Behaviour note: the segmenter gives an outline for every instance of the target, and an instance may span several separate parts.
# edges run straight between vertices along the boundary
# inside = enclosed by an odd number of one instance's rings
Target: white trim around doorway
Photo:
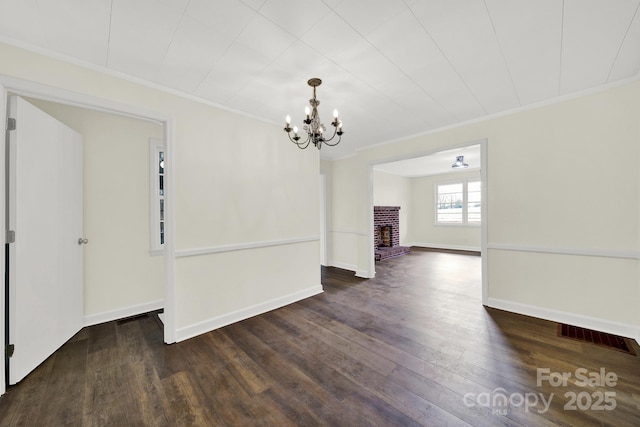
[[[482,304],[487,306],[488,300],[488,204],[488,185],[487,181],[488,157],[488,139],[484,139],[444,146],[422,152],[414,153],[377,160],[369,163],[367,192],[368,200],[368,231],[366,237],[368,240],[367,244],[369,256],[369,260],[366,266],[358,265],[359,270],[355,276],[367,278],[375,278],[374,246],[374,234],[373,213],[374,199],[373,194],[374,190],[373,186],[374,168],[377,165],[431,155],[443,151],[470,146],[480,145],[481,155],[481,166],[480,170],[481,176],[481,245],[480,250],[481,254],[482,284]]]
[[[174,132],[173,119],[161,113],[111,101],[104,99],[13,77],[0,74],[0,115],[6,123],[7,113],[6,108],[8,95],[13,94],[114,114],[157,123],[163,125],[166,155],[165,163],[167,174],[165,181],[166,194],[165,201],[165,235],[164,296],[163,300],[164,310],[164,343],[172,343],[176,341],[175,315],[175,222],[173,200],[175,176],[174,159]],[[4,224],[6,220],[6,200],[5,175],[3,172],[0,176],[0,222]],[[1,343],[5,343],[5,294],[3,290],[0,294],[0,331]],[[5,366],[4,361],[0,365],[0,396],[6,391],[5,379]],[[0,149],[0,164],[5,164],[5,151]],[[4,277],[5,271],[5,266],[3,261],[0,265],[0,277]],[[6,244],[6,235],[1,242]]]

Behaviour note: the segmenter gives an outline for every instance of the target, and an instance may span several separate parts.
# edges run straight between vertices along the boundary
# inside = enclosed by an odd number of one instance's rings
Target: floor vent
[[[601,346],[609,348],[635,356],[636,354],[629,339],[619,336],[611,334],[565,324],[558,324],[558,336],[564,337],[584,342],[592,343]]]

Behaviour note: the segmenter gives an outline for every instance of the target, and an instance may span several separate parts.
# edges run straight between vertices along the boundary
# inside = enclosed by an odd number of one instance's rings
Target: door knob
[[[86,244],[88,243],[88,239],[84,238],[79,238],[77,242],[78,242],[78,245]]]

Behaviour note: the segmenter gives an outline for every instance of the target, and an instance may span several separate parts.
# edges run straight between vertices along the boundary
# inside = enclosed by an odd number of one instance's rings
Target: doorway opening
[[[486,172],[487,140],[481,140],[442,148],[428,152],[384,160],[370,165],[369,199],[370,211],[369,231],[371,254],[371,277],[375,276],[375,263],[384,262],[377,253],[381,234],[374,219],[375,207],[388,206],[399,208],[399,244],[403,246],[445,251],[481,254],[482,282],[482,302],[486,305],[487,295],[486,273],[487,269],[487,176]],[[463,168],[454,166],[462,155],[467,166]]]
[[[165,161],[166,174],[164,185],[166,193],[164,201],[164,229],[165,249],[162,256],[158,257],[163,270],[160,279],[162,289],[160,299],[152,303],[148,311],[155,309],[159,303],[164,309],[165,318],[164,329],[164,343],[175,343],[174,297],[174,280],[175,262],[173,204],[173,159],[172,120],[164,115],[115,103],[102,99],[84,95],[31,82],[0,76],[0,116],[7,118],[8,95],[18,95],[39,102],[48,102],[69,108],[73,107],[124,119],[128,119],[158,126],[159,136],[166,142]],[[119,162],[127,161],[127,156],[122,156],[115,150],[109,152],[109,141],[103,143],[105,152],[103,161],[110,165],[114,174],[118,172]],[[8,301],[6,292],[1,292],[0,332],[3,342],[7,343],[9,325],[5,321],[6,305]],[[127,315],[126,310],[122,312],[115,310],[92,319],[85,318],[85,326],[103,321],[114,320]],[[1,221],[6,223],[7,213],[6,195],[7,193],[6,178],[3,173],[1,186],[3,193],[0,199],[4,205],[0,210]],[[0,364],[0,378],[6,378],[6,364]],[[113,238],[118,239],[120,244],[127,244],[126,235],[119,235]],[[3,380],[0,384],[0,395],[6,391],[6,385]],[[5,163],[7,153],[2,149],[0,163]],[[116,205],[109,208],[113,211],[126,208]],[[148,150],[148,139],[150,135],[146,135],[144,150]],[[6,273],[6,266],[3,262],[0,273]],[[147,193],[149,187],[147,182],[144,197],[148,199]],[[144,214],[148,217],[149,208],[147,207]]]

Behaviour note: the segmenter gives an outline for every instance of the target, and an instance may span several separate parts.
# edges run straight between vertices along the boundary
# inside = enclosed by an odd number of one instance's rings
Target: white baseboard
[[[371,276],[368,271],[369,270],[356,270],[355,272],[355,276],[361,278],[367,279],[375,277],[375,271],[373,276]]]
[[[164,308],[164,299],[127,307],[100,313],[84,316],[84,326],[90,326],[111,321],[133,316]]]
[[[329,265],[330,266],[335,267],[347,270],[356,272],[357,270],[357,265],[353,264],[344,263],[337,261],[332,260],[328,263]]]
[[[328,266],[339,268],[350,271],[353,271],[355,276],[361,278],[366,278],[364,279],[373,278],[369,274],[367,270],[358,270],[357,265],[349,264],[333,261],[328,263]],[[375,276],[375,271],[374,274]]]
[[[489,297],[486,306],[494,308],[551,321],[568,324],[581,327],[635,339],[640,344],[640,325],[627,324],[563,311],[505,300],[498,299]]]
[[[429,248],[451,250],[465,251],[482,252],[480,247],[471,246],[455,245],[435,243],[414,242],[405,245],[407,246],[411,246]]]
[[[322,285],[318,285],[281,297],[243,309],[210,319],[188,326],[180,328],[176,331],[176,342],[182,341],[249,318],[271,311],[321,293],[323,292]]]

